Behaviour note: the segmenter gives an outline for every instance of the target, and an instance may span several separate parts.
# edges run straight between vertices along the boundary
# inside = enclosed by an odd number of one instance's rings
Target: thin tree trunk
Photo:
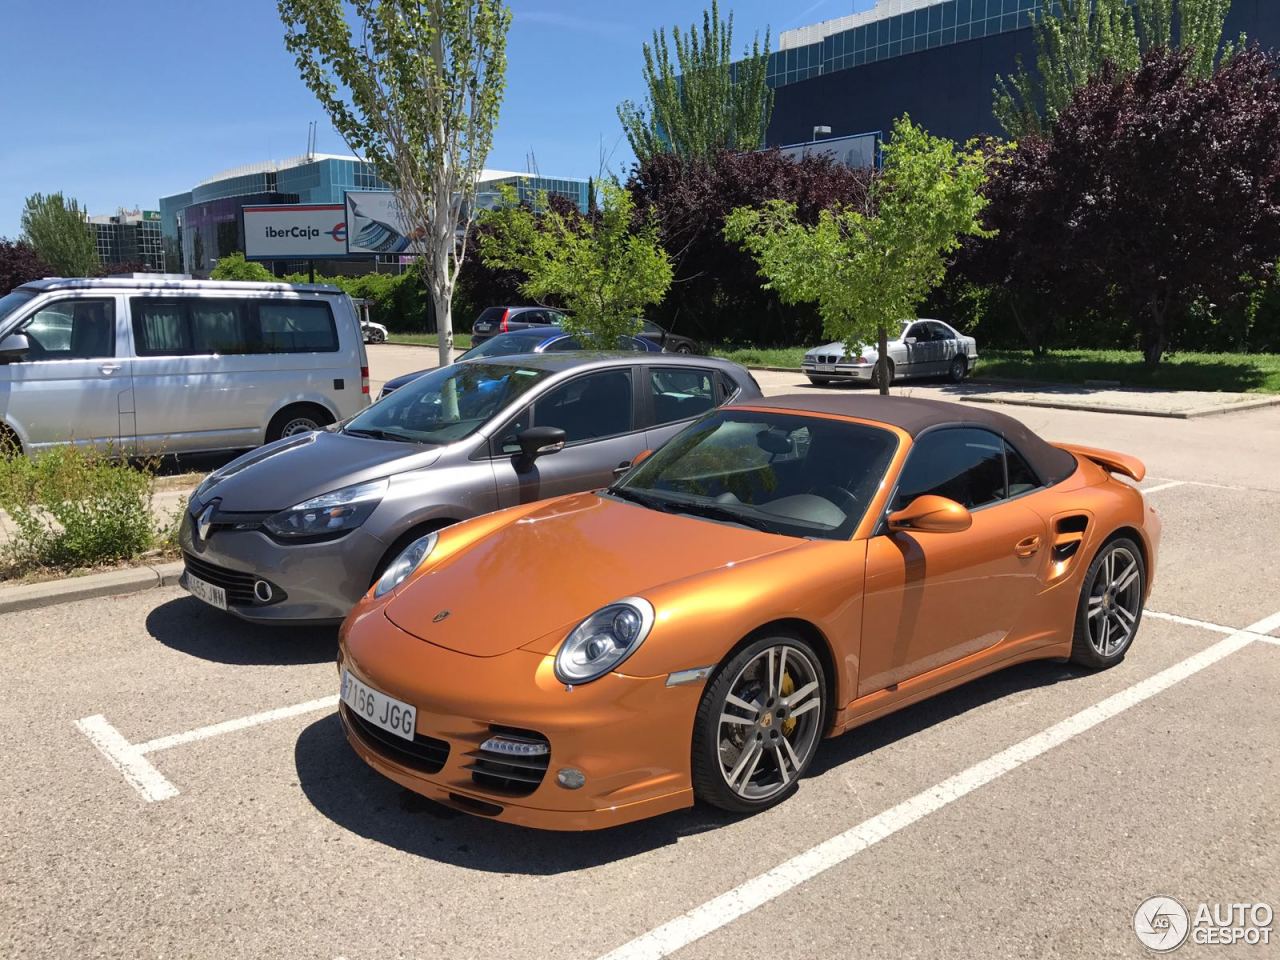
[[[1165,311],[1154,302],[1149,305],[1149,326],[1143,335],[1143,350],[1145,365],[1149,368],[1156,368],[1168,346],[1165,324]]]
[[[880,326],[878,332],[878,358],[877,362],[880,382],[879,391],[881,395],[888,395],[890,378],[887,339],[887,331],[884,326]]]
[[[432,289],[432,298],[435,311],[438,342],[438,364],[441,368],[452,363],[454,342],[451,311],[451,296],[433,284]]]

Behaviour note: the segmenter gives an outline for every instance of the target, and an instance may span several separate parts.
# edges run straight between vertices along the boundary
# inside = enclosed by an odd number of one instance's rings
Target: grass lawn
[[[1280,354],[1179,353],[1167,355],[1156,370],[1147,370],[1138,351],[1102,350],[1059,350],[1041,358],[1033,357],[1030,351],[1006,350],[980,350],[979,376],[1041,381],[1051,383],[1082,384],[1087,380],[1119,381],[1123,386],[1148,387],[1174,390],[1278,393],[1280,389]],[[764,348],[713,348],[713,354],[750,366],[775,366],[798,370],[805,348]]]
[[[391,332],[388,342],[394,344],[405,344],[438,347],[438,334],[412,333],[403,333]],[[470,334],[454,332],[454,350],[465,350],[470,348],[471,344]]]

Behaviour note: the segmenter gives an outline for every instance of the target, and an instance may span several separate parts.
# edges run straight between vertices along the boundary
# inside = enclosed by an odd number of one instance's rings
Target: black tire
[[[881,385],[881,368],[878,360],[872,372],[871,382],[872,386],[879,388]],[[890,385],[893,383],[895,374],[894,362],[889,358],[886,362],[888,367],[888,380]]]
[[[811,383],[817,386],[825,386],[829,385],[833,382],[833,378],[809,376],[808,378]]]
[[[696,798],[730,812],[749,814],[768,809],[793,794],[812,761],[826,729],[830,710],[823,660],[808,640],[792,630],[769,630],[740,648],[717,669],[705,688],[694,722],[691,750],[692,781]],[[751,720],[727,699],[731,692],[749,690],[753,681],[759,684],[761,705]],[[774,650],[773,667],[786,663],[778,673],[776,688],[785,692],[789,679],[795,716],[787,714],[787,697],[766,697],[768,683],[764,678],[765,662]],[[741,771],[742,789],[731,786],[725,767],[731,764]],[[722,728],[742,737],[742,743],[730,742],[721,735]],[[722,723],[722,716],[734,716],[733,723]]]
[[[968,371],[968,365],[966,356],[958,356],[953,358],[948,368],[948,378],[951,383],[959,383],[963,381],[967,375]]]
[[[693,347],[690,344],[681,342],[677,344],[674,352],[678,354],[690,355],[694,353]]]
[[[1106,669],[1120,662],[1130,648],[1140,626],[1146,583],[1146,573],[1142,550],[1134,541],[1126,537],[1118,537],[1105,544],[1090,564],[1084,575],[1073,636],[1071,662],[1092,669]],[[1130,574],[1130,563],[1136,566],[1136,577],[1125,583]],[[1121,640],[1112,638],[1111,630],[1121,632]],[[1125,584],[1117,590],[1116,584]]]
[[[283,437],[320,429],[334,422],[334,418],[324,408],[314,404],[295,404],[281,410],[271,420],[265,433],[265,442],[270,443]]]
[[[22,444],[15,432],[6,426],[0,425],[0,460],[6,460],[15,458],[23,454]]]

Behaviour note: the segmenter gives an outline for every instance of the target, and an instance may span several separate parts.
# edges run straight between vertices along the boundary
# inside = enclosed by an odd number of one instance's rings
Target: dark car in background
[[[558,327],[552,328],[531,327],[523,330],[514,331],[491,338],[465,352],[457,358],[457,362],[518,355],[578,351],[585,349],[575,337],[561,331]],[[624,352],[661,352],[659,347],[648,340],[637,337],[619,336],[615,345],[617,350]],[[380,399],[431,371],[421,370],[393,378],[384,384],[379,395]]]
[[[746,369],[729,361],[648,353],[600,353],[581,351],[480,359],[434,369],[330,431],[310,432],[262,447],[211,473],[192,496],[178,533],[185,565],[182,586],[203,601],[247,619],[268,622],[337,621],[387,572],[395,580],[398,560],[413,543],[422,546],[441,527],[506,507],[612,484],[642,451],[657,448],[698,417],[729,400],[759,400],[759,387]]]
[[[642,330],[636,335],[652,343],[665,352],[684,354],[701,354],[705,352],[698,342],[690,338],[670,332],[657,323],[644,319]]]
[[[473,324],[471,338],[472,346],[477,345],[497,335],[523,329],[557,327],[565,316],[564,311],[538,306],[491,306],[482,311]]]

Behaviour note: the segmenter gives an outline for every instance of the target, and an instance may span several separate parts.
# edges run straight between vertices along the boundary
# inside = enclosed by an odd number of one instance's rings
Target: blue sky
[[[283,44],[274,0],[223,0],[217,4],[178,0],[5,0],[0,55],[8,79],[0,110],[0,236],[17,237],[22,202],[29,193],[62,191],[79,199],[94,214],[114,213],[117,207],[155,208],[159,196],[179,192],[230,166],[303,154],[309,121],[320,121],[319,150],[336,153],[348,152],[297,75]],[[524,170],[531,151],[543,175],[588,176],[598,172],[601,143],[618,171],[631,159],[614,111],[619,100],[642,98],[641,45],[656,26],[690,23],[701,16],[703,0],[508,0],[516,18],[509,39],[508,87],[489,167]],[[725,0],[721,7],[735,12],[735,47],[748,43],[754,30],[777,32],[871,6],[871,0]]]

